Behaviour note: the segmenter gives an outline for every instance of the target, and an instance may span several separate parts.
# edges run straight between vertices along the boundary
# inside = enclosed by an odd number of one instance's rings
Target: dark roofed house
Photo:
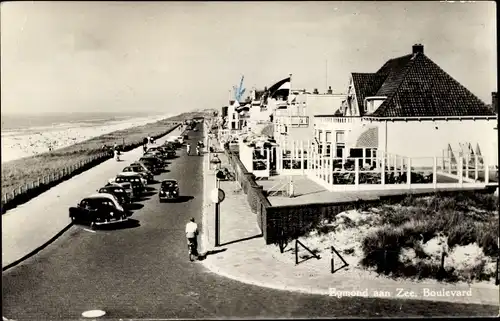
[[[431,117],[462,116],[494,116],[486,104],[443,70],[424,54],[423,45],[414,45],[412,54],[389,60],[375,73],[352,73],[352,85],[354,89],[356,108],[351,116],[394,117]]]
[[[332,143],[348,148],[370,148],[407,157],[443,157],[443,151],[450,146],[456,151],[465,143],[478,148],[490,164],[496,161],[497,143],[495,127],[497,120],[495,112],[485,103],[451,76],[425,55],[423,45],[417,44],[412,47],[411,53],[389,60],[373,73],[352,73],[347,92],[347,97],[342,109],[342,116],[338,117],[338,113],[328,116],[333,120],[316,120],[316,137],[332,137]],[[337,142],[334,137],[342,137],[345,141]]]

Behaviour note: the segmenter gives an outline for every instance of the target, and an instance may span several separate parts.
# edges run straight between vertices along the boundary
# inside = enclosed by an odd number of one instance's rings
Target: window
[[[345,143],[344,138],[344,131],[337,131],[336,134],[336,143],[340,143],[344,144]]]
[[[233,120],[236,119],[236,114],[234,113],[233,112],[232,117]]]
[[[321,141],[319,142],[323,141],[323,134],[322,130],[318,130],[318,141]]]
[[[332,132],[330,131],[326,131],[325,136],[325,141],[330,142],[331,142],[332,136]]]

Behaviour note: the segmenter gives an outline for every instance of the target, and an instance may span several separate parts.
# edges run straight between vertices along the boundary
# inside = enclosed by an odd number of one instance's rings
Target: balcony
[[[315,116],[314,121],[315,125],[317,129],[332,129],[349,130],[358,125],[362,124],[362,119],[358,117],[345,117],[323,116]]]
[[[309,116],[278,116],[280,117],[276,117],[276,123],[280,125],[285,125],[291,127],[309,127]]]

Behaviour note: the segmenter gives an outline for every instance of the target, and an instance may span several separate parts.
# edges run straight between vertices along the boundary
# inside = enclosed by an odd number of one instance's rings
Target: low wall
[[[1,212],[3,215],[6,211],[19,205],[25,203],[56,185],[77,175],[105,161],[114,157],[113,151],[105,151],[88,155],[88,158],[73,166],[62,168],[58,171],[46,175],[17,188],[11,193],[6,193],[2,195],[1,205]],[[123,146],[123,151],[129,151],[142,145],[142,140],[138,141],[132,142]],[[180,124],[176,124],[164,132],[153,136],[154,140],[160,138],[168,134],[180,126]]]

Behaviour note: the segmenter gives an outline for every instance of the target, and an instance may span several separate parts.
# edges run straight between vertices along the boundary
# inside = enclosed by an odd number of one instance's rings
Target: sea
[[[79,112],[75,113],[55,112],[48,113],[28,114],[15,114],[1,113],[1,132],[2,144],[1,155],[2,163],[9,161],[42,153],[50,149],[54,150],[68,146],[93,137],[134,126],[138,126],[176,115],[171,113],[117,112]]]

